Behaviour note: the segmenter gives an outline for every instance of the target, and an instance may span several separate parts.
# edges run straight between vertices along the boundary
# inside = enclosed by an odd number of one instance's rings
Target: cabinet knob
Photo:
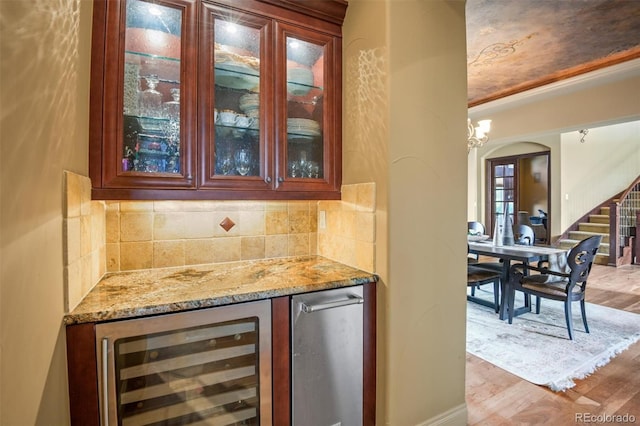
[[[280,183],[284,182],[284,178],[282,177],[278,177],[278,182]]]
[[[267,183],[271,183],[272,182],[272,178],[269,176],[268,175],[265,179],[266,184]]]

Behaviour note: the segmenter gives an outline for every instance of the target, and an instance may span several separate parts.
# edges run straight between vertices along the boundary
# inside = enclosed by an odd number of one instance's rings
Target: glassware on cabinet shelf
[[[182,74],[182,56],[180,47],[183,30],[182,26],[184,11],[181,7],[144,0],[126,0],[126,11],[124,41],[125,48],[124,59],[123,111],[124,115],[121,170],[125,172],[134,172],[150,174],[159,173],[181,174],[181,136],[180,89]]]
[[[214,84],[214,100],[213,123],[215,127],[215,173],[221,175],[254,176],[260,172],[261,156],[258,118],[260,114],[260,58],[262,33],[261,28],[240,22],[233,22],[223,19],[216,19],[214,27]],[[233,170],[228,170],[230,157]]]
[[[242,176],[246,176],[251,171],[252,165],[252,156],[251,151],[245,148],[243,148],[236,151],[234,155],[234,159],[237,172]]]
[[[287,92],[288,96],[287,111],[287,131],[289,144],[287,144],[288,176],[294,178],[323,178],[322,159],[324,149],[323,128],[322,130],[323,116],[322,99],[324,95],[323,83],[324,77],[322,65],[325,53],[325,46],[292,37],[286,37],[287,65]]]
[[[158,75],[152,74],[145,77],[147,89],[140,93],[140,107],[141,115],[147,117],[162,117],[162,112],[161,106],[162,104],[162,95],[156,88],[159,82]]]

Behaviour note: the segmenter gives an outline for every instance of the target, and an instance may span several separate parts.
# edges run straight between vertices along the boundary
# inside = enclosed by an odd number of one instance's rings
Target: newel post
[[[620,247],[619,234],[619,218],[620,206],[618,202],[612,201],[610,204],[610,215],[609,222],[610,226],[609,233],[609,255],[608,266],[617,266],[617,260],[619,256]]]

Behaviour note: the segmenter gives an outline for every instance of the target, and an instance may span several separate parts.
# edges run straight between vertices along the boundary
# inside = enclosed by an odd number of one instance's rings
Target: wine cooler
[[[267,426],[271,424],[271,303],[267,300],[153,317],[104,323],[96,325],[96,340],[98,359],[101,419],[103,425],[258,425]]]

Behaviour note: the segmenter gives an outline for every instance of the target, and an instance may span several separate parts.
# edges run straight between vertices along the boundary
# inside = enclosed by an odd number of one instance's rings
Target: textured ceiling
[[[640,0],[467,0],[467,31],[468,99],[470,107],[584,73],[640,57]]]

